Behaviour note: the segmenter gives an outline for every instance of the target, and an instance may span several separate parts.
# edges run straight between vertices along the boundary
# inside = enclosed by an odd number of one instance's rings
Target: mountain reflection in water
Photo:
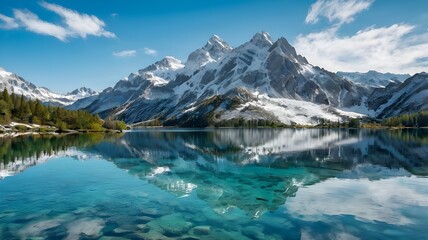
[[[27,136],[0,139],[0,210],[0,238],[21,239],[41,237],[45,239],[97,239],[101,236],[129,239],[198,239],[314,239],[395,238],[420,239],[426,226],[425,219],[428,212],[428,191],[427,187],[428,163],[428,130],[415,130],[281,129],[150,129],[121,134],[84,134],[49,136]]]
[[[178,196],[185,196],[195,189],[199,198],[210,203],[217,211],[224,212],[231,206],[236,206],[255,218],[267,211],[274,211],[285,202],[288,197],[295,195],[299,187],[316,183],[329,178],[358,178],[379,179],[397,176],[428,175],[428,143],[427,131],[421,130],[380,131],[363,130],[295,129],[236,129],[202,130],[166,129],[129,132],[123,135],[107,135],[95,134],[56,136],[29,136],[16,138],[2,139],[0,154],[3,160],[0,167],[3,176],[11,175],[37,163],[45,161],[51,156],[73,156],[81,159],[90,156],[98,156],[113,162],[116,166],[157,186]]]

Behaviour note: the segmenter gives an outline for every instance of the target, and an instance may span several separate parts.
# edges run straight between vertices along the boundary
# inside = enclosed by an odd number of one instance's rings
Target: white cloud
[[[428,33],[414,34],[415,26],[406,24],[395,24],[389,27],[370,27],[359,31],[353,35],[349,36],[341,36],[337,33],[340,27],[336,26],[324,31],[298,36],[295,43],[296,50],[308,59],[312,64],[320,66],[332,71],[357,71],[364,72],[370,70],[375,70],[384,72],[407,73],[414,73],[428,70]]]
[[[295,46],[299,53],[305,56],[312,63],[333,71],[354,71],[365,72],[371,70],[375,70],[383,72],[406,73],[414,73],[425,71],[428,67],[428,33],[423,33],[419,34],[415,33],[416,26],[403,23],[397,24],[387,27],[377,27],[373,26],[359,31],[354,34],[346,36],[340,35],[339,30],[344,23],[349,23],[353,21],[356,14],[369,8],[374,0],[318,0],[310,7],[305,23],[314,23],[318,22],[320,18],[324,17],[334,24],[331,27],[323,31],[298,36],[295,42]]]
[[[4,24],[0,24],[0,28],[7,29],[11,29],[21,27],[23,27],[27,30],[39,34],[52,36],[62,41],[66,41],[69,37],[78,37],[85,38],[90,35],[111,38],[116,38],[115,34],[104,29],[105,23],[95,16],[82,13],[69,9],[68,9],[56,4],[52,4],[45,2],[41,2],[40,5],[45,8],[59,15],[65,24],[58,24],[45,21],[41,19],[35,14],[28,10],[14,9],[14,18],[13,18],[0,14],[0,21],[4,22]]]
[[[29,31],[40,34],[52,36],[62,41],[66,40],[68,33],[66,29],[60,26],[41,20],[38,16],[31,12],[27,10],[16,10],[15,8],[14,13],[15,19],[24,27]]]
[[[0,20],[3,21],[3,24],[0,24],[0,28],[3,29],[11,29],[18,28],[19,26],[14,19],[5,15],[1,14],[0,15]]]
[[[145,47],[144,49],[144,53],[147,55],[152,56],[156,56],[158,52],[156,51],[158,50],[147,48],[149,47]]]
[[[70,36],[76,35],[85,38],[89,35],[100,36],[111,38],[116,37],[114,33],[104,30],[105,23],[93,15],[84,14],[70,9],[65,8],[56,4],[52,4],[45,2],[41,2],[40,5],[49,10],[54,12],[63,18],[64,23],[66,24],[69,31]]]
[[[123,50],[125,51],[113,52],[112,54],[117,57],[123,57],[121,58],[128,57],[132,57],[136,56],[137,52],[136,50]]]
[[[360,12],[369,8],[373,1],[371,0],[318,0],[313,4],[312,4],[310,9],[305,20],[306,23],[317,23],[321,17],[327,18],[330,22],[337,21],[341,24],[345,23],[349,23],[354,20],[353,16]]]

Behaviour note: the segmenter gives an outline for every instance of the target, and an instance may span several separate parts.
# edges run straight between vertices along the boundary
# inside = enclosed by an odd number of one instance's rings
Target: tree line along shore
[[[0,133],[11,132],[35,132],[39,133],[62,132],[68,132],[73,131],[86,132],[122,131],[128,128],[125,122],[109,118],[103,120],[98,116],[83,110],[67,110],[61,107],[45,105],[38,100],[31,100],[27,99],[22,95],[11,94],[5,89],[0,94]],[[382,128],[386,127],[391,128],[419,128],[428,127],[428,111],[423,111],[419,112],[406,114],[381,120],[376,120],[367,118],[363,119],[351,119],[345,122],[331,122],[320,118],[319,124],[312,126],[306,126],[297,124],[291,125],[286,125],[276,121],[258,120],[230,119],[210,125],[208,120],[206,126],[201,125],[205,121],[200,121],[195,125],[189,124],[185,126],[176,123],[176,126],[183,127],[216,127],[220,128],[224,127],[271,128],[285,128],[289,127],[302,128],[316,127],[317,128]],[[165,125],[159,119],[149,121],[132,125],[135,127],[161,127],[170,126],[169,124]]]
[[[0,94],[0,131],[19,131],[56,132],[79,131],[83,131],[100,132],[108,130],[113,130],[122,131],[128,126],[122,121],[114,120],[110,118],[103,120],[98,116],[82,110],[67,110],[61,107],[55,106],[47,106],[43,104],[38,100],[31,100],[27,99],[22,95],[20,96],[13,93],[10,94],[5,88]]]

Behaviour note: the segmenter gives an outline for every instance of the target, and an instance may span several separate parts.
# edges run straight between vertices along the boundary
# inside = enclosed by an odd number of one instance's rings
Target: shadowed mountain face
[[[73,135],[58,137],[22,137],[2,140],[0,151],[3,161],[1,171],[3,177],[23,171],[27,168],[49,159],[49,155],[58,156],[72,156],[79,159],[102,158],[112,162],[118,167],[156,186],[177,196],[185,196],[193,192],[219,212],[226,211],[232,204],[255,218],[268,211],[273,211],[286,202],[288,197],[293,197],[300,187],[314,184],[330,178],[366,178],[374,180],[399,176],[420,175],[428,175],[428,162],[426,158],[428,151],[427,138],[428,134],[425,130],[411,131],[372,131],[326,130],[311,129],[307,130],[240,129],[198,131],[173,130],[130,132],[122,136],[114,135],[107,136],[97,135]],[[24,142],[27,147],[21,152],[12,146],[22,146]]]
[[[97,97],[79,101],[69,108],[84,108],[101,116],[116,115],[129,123],[133,123],[155,119],[175,125],[189,126],[189,116],[200,116],[208,125],[228,119],[241,118],[248,120],[255,119],[263,119],[285,123],[316,124],[318,117],[335,121],[361,115],[336,110],[340,108],[344,109],[365,104],[361,100],[370,93],[372,88],[355,84],[328,71],[312,65],[291,46],[284,37],[273,42],[268,33],[258,33],[248,42],[233,49],[223,40],[217,36],[210,38],[205,46],[191,53],[184,64],[172,57],[168,57],[134,73],[119,82],[112,88],[106,89]]]
[[[191,52],[185,63],[172,57],[167,57],[122,79],[112,88],[105,89],[99,96],[82,99],[68,108],[73,109],[83,109],[99,114],[103,117],[113,115],[130,123],[136,123],[158,119],[165,125],[203,127],[231,120],[241,119],[245,121],[261,120],[285,124],[300,124],[311,125],[318,124],[322,119],[337,122],[367,115],[380,118],[425,109],[421,104],[409,107],[414,101],[404,103],[390,92],[394,85],[407,91],[420,93],[419,99],[426,100],[427,86],[407,83],[419,81],[414,77],[402,84],[410,75],[384,74],[373,71],[366,73],[348,73],[340,72],[336,74],[312,65],[291,46],[284,37],[273,41],[267,32],[256,33],[251,40],[235,48],[230,47],[224,40],[214,35],[203,47]],[[424,78],[421,73],[418,78]],[[399,110],[390,111],[391,108]]]
[[[419,73],[409,78],[401,84],[396,83],[392,83],[385,88],[375,89],[368,99],[368,106],[377,111],[377,116],[382,118],[387,117],[395,116],[406,113],[416,112],[424,110],[428,110],[428,73]]]

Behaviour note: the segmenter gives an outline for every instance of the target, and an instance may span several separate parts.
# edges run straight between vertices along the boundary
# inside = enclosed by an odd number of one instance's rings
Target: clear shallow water
[[[262,129],[181,130],[151,130],[127,133],[123,135],[75,135],[55,137],[25,137],[0,140],[0,239],[203,239],[425,239],[428,223],[428,132],[423,130],[411,131],[377,131]]]

